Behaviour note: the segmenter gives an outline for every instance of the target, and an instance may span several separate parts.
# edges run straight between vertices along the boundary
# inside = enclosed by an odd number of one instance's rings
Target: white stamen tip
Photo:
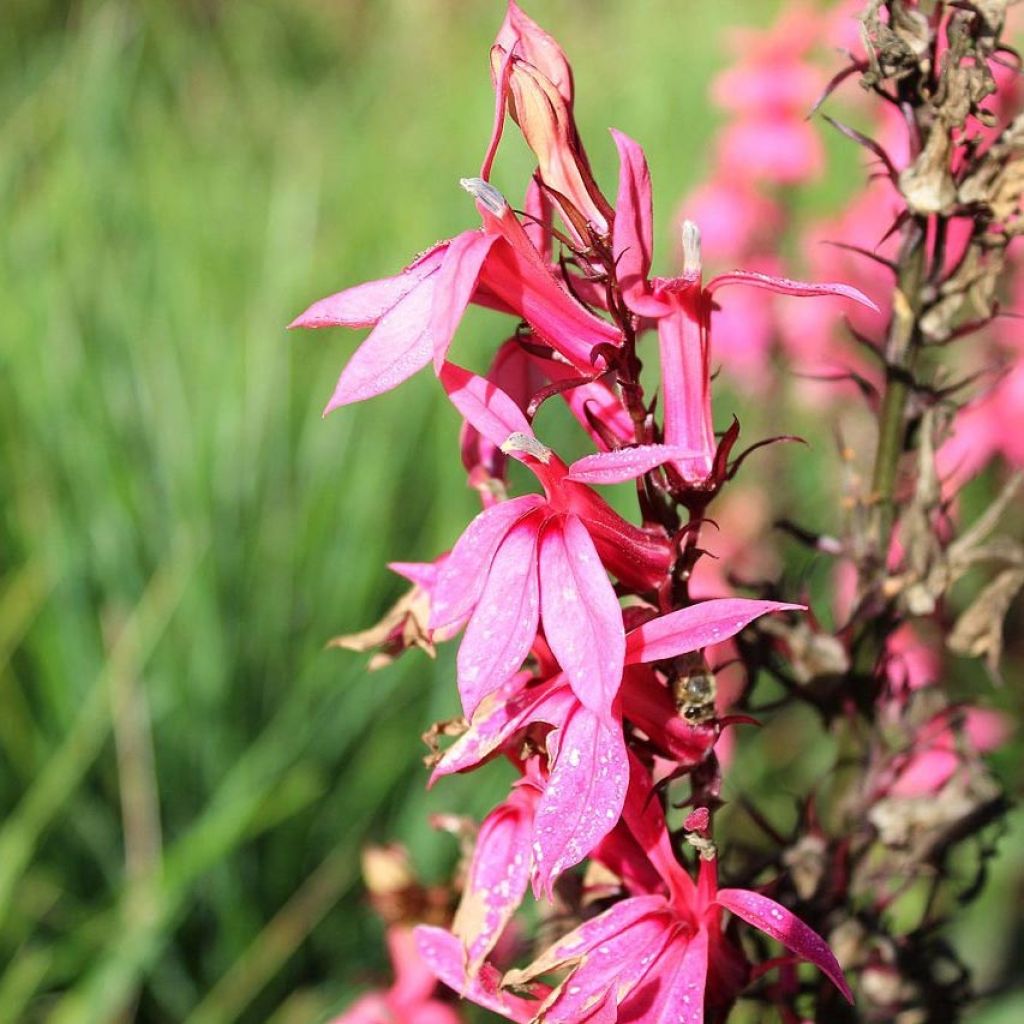
[[[496,216],[500,216],[508,207],[507,202],[501,192],[489,183],[480,178],[460,178],[460,185],[468,192],[490,212]]]
[[[544,464],[549,464],[552,454],[551,450],[541,443],[537,438],[521,432],[513,432],[500,446],[501,451],[506,454],[528,454]]]
[[[683,222],[681,230],[683,254],[683,271],[686,276],[696,275],[700,274],[702,267],[701,244],[701,235],[700,230],[696,223],[686,218]]]

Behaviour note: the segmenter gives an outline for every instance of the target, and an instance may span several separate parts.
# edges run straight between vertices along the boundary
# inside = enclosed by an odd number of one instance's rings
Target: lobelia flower
[[[438,577],[430,619],[430,628],[440,628],[469,617],[458,657],[458,686],[466,716],[472,716],[483,697],[511,679],[529,653],[540,623],[544,628],[546,640],[583,706],[607,718],[621,678],[626,646],[621,612],[605,566],[629,587],[647,592],[662,583],[671,560],[671,546],[665,534],[642,530],[623,519],[587,484],[625,481],[684,453],[682,449],[654,445],[590,455],[569,467],[538,441],[520,408],[495,385],[454,365],[446,363],[440,378],[455,406],[480,434],[526,464],[544,486],[545,496],[529,495],[500,503],[484,510],[467,528],[454,547]]]
[[[800,609],[797,605],[749,599],[723,599],[704,602],[644,622],[626,635],[625,676],[620,699],[613,702],[610,719],[593,713],[579,701],[563,672],[558,672],[542,647],[537,658],[552,673],[538,680],[525,671],[482,699],[466,730],[441,758],[430,780],[471,769],[503,749],[516,762],[526,729],[542,724],[552,727],[544,742],[546,764],[529,757],[511,797],[486,820],[477,842],[454,931],[465,942],[470,975],[477,971],[523,897],[531,875],[535,894],[549,893],[557,876],[593,852],[619,822],[629,773],[622,723],[623,713],[678,765],[698,765],[713,747],[718,731],[710,726],[694,727],[677,715],[666,687],[658,682],[648,664],[665,661],[727,640],[765,613]]]
[[[564,979],[551,991],[538,997],[534,1019],[553,1024],[589,1024],[668,1019],[669,1013],[682,1024],[702,1024],[706,1005],[729,1005],[750,978],[750,968],[743,953],[724,936],[721,916],[726,910],[780,942],[793,953],[819,967],[848,1000],[852,997],[839,966],[824,940],[787,909],[767,897],[747,889],[718,889],[716,859],[702,856],[696,884],[675,857],[659,801],[653,798],[645,767],[634,758],[623,818],[659,878],[656,890],[628,897],[558,940],[526,968],[506,973],[504,984],[515,988],[556,971],[568,971]],[[697,809],[687,821],[687,827],[701,834],[707,829],[707,810]],[[427,960],[436,969],[436,962],[427,954],[433,939],[433,929],[419,928],[416,935]]]
[[[571,67],[559,44],[513,2],[509,0],[506,16],[490,53],[496,97],[494,126],[481,171],[481,178],[487,181],[503,130],[506,108],[538,160],[538,176],[562,212],[566,224],[585,247],[597,236],[607,236],[613,213],[595,181],[573,117],[573,81]]]
[[[387,931],[387,943],[395,975],[395,982],[389,990],[367,993],[341,1015],[333,1020],[331,1024],[461,1024],[461,1017],[451,1005],[433,998],[438,979],[419,953],[412,928],[394,924]]]
[[[664,414],[664,438],[666,445],[688,448],[698,453],[693,457],[672,462],[685,484],[694,489],[713,489],[718,482],[711,478],[716,450],[710,403],[710,330],[714,294],[725,285],[743,284],[795,296],[833,295],[848,298],[877,311],[875,304],[856,288],[838,283],[805,283],[754,272],[734,271],[715,277],[705,285],[702,281],[700,232],[692,221],[683,224],[683,276],[674,279],[650,278],[653,209],[649,171],[641,146],[624,134],[612,130],[620,157],[620,177],[613,236],[613,252],[626,305],[637,315],[657,324],[662,381],[661,398]]]
[[[499,191],[479,179],[465,179],[462,185],[475,196],[484,227],[466,231],[429,249],[397,276],[368,282],[318,301],[292,322],[291,327],[374,327],[345,366],[324,414],[343,405],[373,397],[394,388],[431,362],[440,370],[462,315],[471,301],[526,319],[538,336],[584,373],[593,371],[591,353],[598,345],[620,345],[621,332],[580,305],[559,281]]]

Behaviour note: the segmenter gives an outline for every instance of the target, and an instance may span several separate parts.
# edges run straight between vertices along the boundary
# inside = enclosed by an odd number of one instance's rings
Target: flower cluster
[[[708,570],[700,538],[710,505],[739,469],[738,422],[716,430],[712,407],[713,357],[735,358],[754,387],[769,346],[784,330],[773,295],[847,300],[866,334],[884,323],[870,298],[879,277],[850,270],[851,283],[807,283],[783,276],[773,237],[783,214],[774,191],[810,179],[822,168],[820,142],[803,115],[827,86],[807,56],[825,21],[808,8],[794,8],[767,35],[742,37],[742,62],[718,80],[714,98],[734,116],[717,146],[715,178],[687,201],[678,274],[652,274],[653,203],[647,160],[639,143],[613,128],[619,171],[614,195],[599,185],[576,125],[573,73],[560,45],[511,0],[489,57],[496,112],[479,174],[462,180],[480,221],[424,252],[395,276],[351,287],[313,304],[292,326],[372,328],[342,371],[325,412],[390,391],[417,372],[430,371],[462,420],[461,459],[483,508],[452,546],[430,563],[392,566],[415,586],[376,629],[338,641],[357,650],[380,645],[384,659],[460,635],[455,678],[463,716],[431,731],[455,740],[434,752],[432,782],[503,758],[515,771],[509,794],[479,826],[451,925],[417,929],[418,959],[458,994],[517,1022],[720,1021],[749,989],[795,1021],[799,960],[815,964],[818,1011],[851,992],[830,945],[792,910],[793,891],[757,869],[745,873],[746,887],[719,887],[720,740],[729,726],[751,721],[716,704],[715,672],[726,645],[756,627],[759,657],[830,722],[862,709],[873,722],[907,724],[912,695],[925,687],[920,641],[875,601],[892,590],[904,548],[913,557],[923,543],[910,532],[883,534],[882,583],[868,581],[868,544],[832,542],[853,572],[843,616],[851,628],[833,636],[767,588],[756,597],[735,596],[722,573]],[[924,726],[906,749],[879,760],[864,784],[871,826],[883,837],[906,819],[892,801],[934,796],[958,773],[956,708],[915,711]],[[512,318],[488,368],[478,373],[454,361],[459,322],[472,303]],[[531,888],[536,900],[561,907],[561,934],[539,938],[528,966],[511,965],[503,938]],[[538,163],[517,210],[490,181],[510,119]],[[535,413],[549,399],[563,402],[594,450],[568,465],[534,428]],[[922,243],[939,282],[955,277],[973,238],[973,220],[960,244],[953,218]],[[893,157],[872,143],[888,171],[880,187],[929,203],[920,153]],[[703,279],[701,226],[705,218],[715,259],[749,258],[751,267]],[[632,522],[600,494],[600,487],[633,482],[640,514]],[[419,985],[417,1011],[447,1022],[449,1007],[433,1005],[432,985]],[[950,159],[968,165],[982,145],[953,133]],[[539,490],[513,496],[509,460],[520,462]],[[999,722],[972,715],[979,748],[995,745]],[[813,326],[830,333],[837,310],[818,302]],[[381,1019],[406,1013],[393,994],[378,998]],[[929,538],[942,534],[934,504],[920,514]],[[642,361],[658,365],[657,392],[646,394]],[[880,60],[874,50],[850,56],[856,71]],[[822,929],[838,922],[818,906],[813,923]],[[826,848],[815,824],[799,841]],[[886,256],[873,254],[872,272],[898,266]],[[862,690],[836,690],[845,674]],[[860,677],[853,662],[875,653]],[[765,937],[787,950],[772,959]],[[841,842],[828,855],[853,857]],[[889,334],[903,311],[891,308]]]

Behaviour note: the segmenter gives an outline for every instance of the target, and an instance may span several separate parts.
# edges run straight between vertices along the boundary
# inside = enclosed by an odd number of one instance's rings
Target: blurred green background
[[[427,814],[447,807],[479,816],[496,801],[504,780],[499,771],[451,781],[425,795],[419,732],[455,710],[451,649],[433,663],[417,654],[369,677],[361,657],[323,649],[328,637],[372,623],[403,588],[384,562],[433,558],[476,510],[457,461],[457,419],[425,375],[387,396],[321,420],[320,412],[355,338],[343,332],[288,335],[283,327],[312,300],[361,280],[394,272],[425,246],[476,221],[457,180],[478,168],[493,112],[486,53],[503,12],[499,0],[100,0],[26,3],[3,0],[0,26],[0,1022],[320,1021],[386,970],[379,928],[359,893],[358,850],[367,839],[405,841],[427,878],[442,878],[455,853],[453,842],[426,829]],[[768,22],[779,4],[761,1],[539,0],[526,7],[562,39],[576,65],[579,121],[601,182],[615,182],[607,125],[620,126],[648,146],[661,222],[702,171],[715,116],[704,99],[726,25]],[[472,312],[458,343],[469,354],[495,342],[494,319]],[[505,149],[496,181],[515,196],[527,178],[526,153]],[[792,484],[801,508],[830,508],[813,474]],[[995,943],[990,920],[976,932]]]

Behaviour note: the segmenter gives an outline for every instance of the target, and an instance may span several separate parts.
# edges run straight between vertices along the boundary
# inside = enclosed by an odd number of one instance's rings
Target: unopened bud
[[[521,432],[513,432],[500,446],[500,450],[506,454],[527,454],[546,464],[550,463],[552,452],[536,438]]]
[[[683,272],[684,276],[699,276],[702,270],[701,237],[700,230],[696,223],[686,218],[682,223]]]
[[[496,216],[501,216],[508,208],[508,204],[501,192],[489,183],[480,178],[460,178],[460,185],[468,192],[490,212]]]

